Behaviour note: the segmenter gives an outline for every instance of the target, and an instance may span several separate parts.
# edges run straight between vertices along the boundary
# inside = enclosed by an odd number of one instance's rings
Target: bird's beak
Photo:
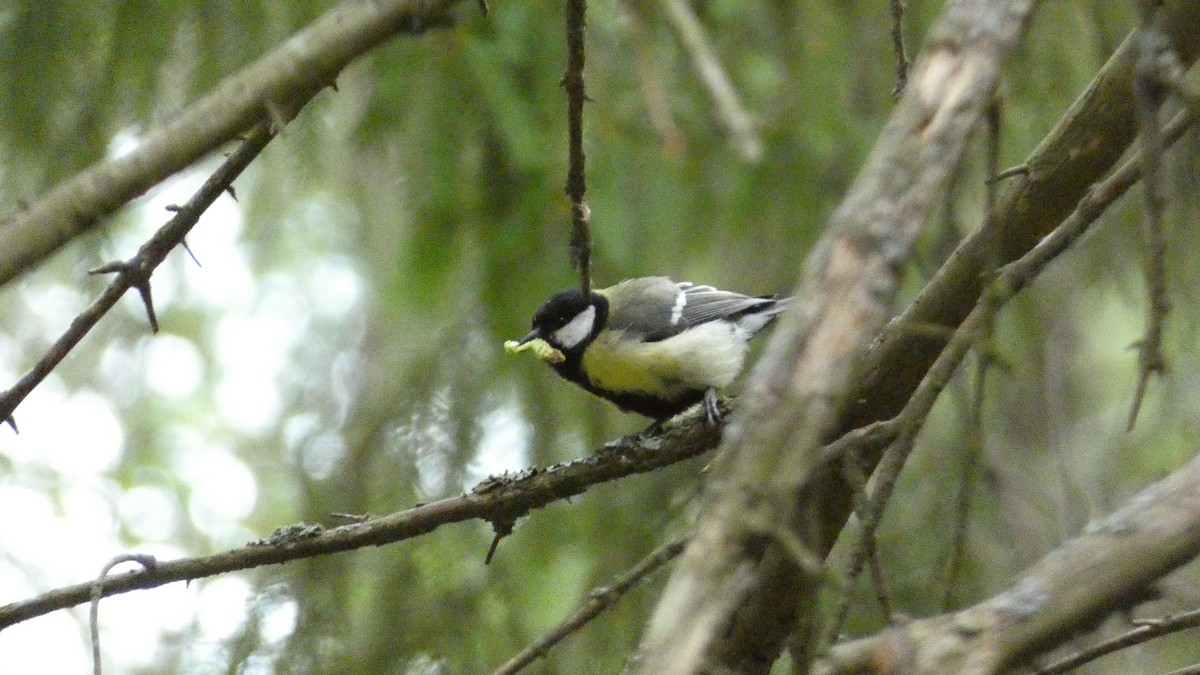
[[[565,362],[565,357],[560,350],[556,349],[543,339],[537,336],[539,332],[535,329],[518,340],[511,340],[504,343],[505,350],[510,353],[515,354],[529,350],[544,361],[553,364]]]

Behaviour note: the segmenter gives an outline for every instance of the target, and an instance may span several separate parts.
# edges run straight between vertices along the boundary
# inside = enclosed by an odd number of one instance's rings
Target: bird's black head
[[[603,295],[593,292],[587,300],[579,289],[571,289],[559,293],[549,299],[538,309],[533,318],[532,331],[528,337],[539,337],[571,358],[580,354],[602,330],[608,319],[608,301]]]

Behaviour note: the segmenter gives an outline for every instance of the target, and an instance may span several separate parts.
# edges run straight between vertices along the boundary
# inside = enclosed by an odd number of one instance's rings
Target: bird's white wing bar
[[[676,300],[672,308],[670,322],[672,326],[677,325],[682,318],[684,309],[686,307],[688,299],[688,294],[681,283],[681,288],[677,295]]]

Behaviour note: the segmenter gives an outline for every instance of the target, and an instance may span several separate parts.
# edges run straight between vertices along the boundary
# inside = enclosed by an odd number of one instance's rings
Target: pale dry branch
[[[991,103],[1003,60],[1022,34],[1035,3],[1031,0],[960,0],[949,4],[913,69],[907,89],[879,141],[808,262],[807,275],[795,294],[810,301],[809,311],[786,314],[750,380],[741,408],[730,427],[695,535],[673,573],[643,641],[638,673],[689,673],[715,668],[764,673],[776,658],[787,635],[809,619],[818,582],[794,562],[798,558],[773,544],[779,540],[794,541],[823,557],[834,537],[821,526],[823,501],[815,496],[826,487],[812,471],[818,466],[821,444],[833,435],[855,378],[861,353],[885,322],[897,289],[899,273],[924,222],[937,205],[974,129]]]
[[[920,674],[947,673],[982,675],[1001,672],[1070,637],[1074,631],[1086,629],[1117,609],[1131,607],[1146,598],[1151,584],[1200,553],[1200,455],[1163,480],[1141,491],[1117,511],[1090,524],[1083,533],[1049,553],[1000,594],[961,611],[920,620],[888,630],[879,635],[835,647],[815,671],[823,674],[864,672]]]
[[[728,135],[730,142],[744,161],[754,164],[762,159],[763,144],[751,116],[744,107],[728,75],[708,38],[703,26],[689,5],[683,0],[661,0],[667,17],[678,36],[681,43],[691,58],[693,65],[713,104],[718,122]]]

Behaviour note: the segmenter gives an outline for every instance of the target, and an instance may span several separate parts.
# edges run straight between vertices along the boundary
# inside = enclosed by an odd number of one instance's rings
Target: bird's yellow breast
[[[624,339],[621,331],[605,331],[585,350],[582,361],[583,371],[594,386],[604,390],[619,393],[629,392],[671,397],[686,391],[725,387],[733,381],[743,365],[746,349],[746,341],[734,338],[731,327],[715,323],[689,330],[666,340],[652,342]]]
[[[675,369],[668,359],[664,362],[661,352],[655,348],[655,343],[620,342],[615,331],[600,335],[588,348],[583,355],[583,371],[594,386],[611,392],[636,392],[660,394],[679,388],[671,382],[677,379],[672,376]]]

